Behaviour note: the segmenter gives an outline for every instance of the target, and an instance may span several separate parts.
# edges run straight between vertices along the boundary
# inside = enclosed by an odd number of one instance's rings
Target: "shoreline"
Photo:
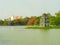
[[[53,26],[46,27],[34,26],[27,26],[26,29],[60,29],[60,26],[55,26],[51,27]]]

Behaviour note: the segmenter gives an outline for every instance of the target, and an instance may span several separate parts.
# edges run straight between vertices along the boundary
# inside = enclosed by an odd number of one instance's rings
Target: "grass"
[[[52,26],[46,27],[34,26],[27,26],[26,29],[60,29],[60,26]]]

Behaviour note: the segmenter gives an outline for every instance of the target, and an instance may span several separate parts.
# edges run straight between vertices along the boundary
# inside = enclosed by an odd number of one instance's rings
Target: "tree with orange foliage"
[[[33,18],[29,19],[29,20],[27,24],[28,25],[33,25],[34,21],[35,23],[36,18]]]

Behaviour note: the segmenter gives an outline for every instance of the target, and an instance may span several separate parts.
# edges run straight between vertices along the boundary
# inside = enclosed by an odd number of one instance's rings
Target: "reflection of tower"
[[[49,20],[49,19],[48,15],[44,13],[41,17],[40,21],[40,25],[41,27],[45,27],[50,25]]]

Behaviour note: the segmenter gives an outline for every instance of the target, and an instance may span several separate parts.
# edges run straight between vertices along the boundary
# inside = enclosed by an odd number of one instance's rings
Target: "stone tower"
[[[50,26],[49,18],[47,14],[44,13],[41,17],[40,21],[40,25],[41,27],[45,27]]]

